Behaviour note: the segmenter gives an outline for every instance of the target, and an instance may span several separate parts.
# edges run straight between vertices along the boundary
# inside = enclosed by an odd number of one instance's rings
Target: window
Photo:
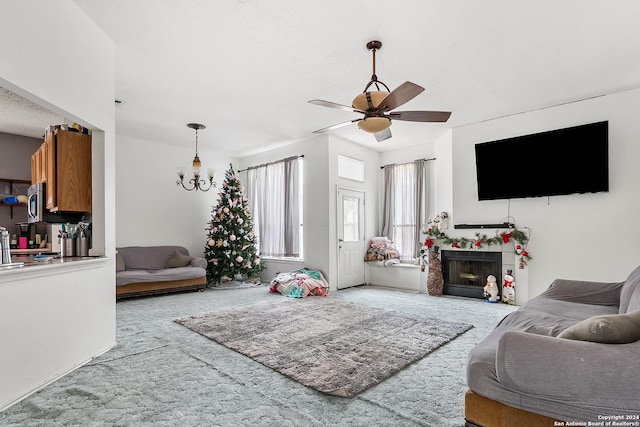
[[[302,157],[296,156],[271,163],[247,168],[247,196],[253,219],[258,246],[258,252],[262,257],[295,258],[302,258],[302,205],[302,186],[303,166]]]
[[[418,160],[411,163],[387,165],[384,169],[384,199],[382,233],[394,242],[395,246],[400,253],[400,260],[414,260],[419,256],[421,233],[426,223],[426,185],[427,167],[426,160]]]
[[[364,182],[365,178],[365,164],[363,161],[338,154],[338,177],[344,178],[360,182]]]

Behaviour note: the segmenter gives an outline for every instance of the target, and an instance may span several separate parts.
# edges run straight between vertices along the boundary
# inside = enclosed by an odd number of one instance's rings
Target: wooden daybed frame
[[[120,286],[116,286],[116,299],[120,299],[130,297],[135,297],[175,292],[194,290],[203,291],[206,286],[206,276],[198,278],[168,281],[135,282]]]
[[[468,389],[465,395],[465,427],[514,427],[518,426],[535,427],[551,427],[561,425],[558,420],[548,417],[505,405],[499,402],[479,395]]]

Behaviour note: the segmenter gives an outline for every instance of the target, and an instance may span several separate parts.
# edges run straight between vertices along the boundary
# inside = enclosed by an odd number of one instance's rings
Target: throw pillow
[[[183,267],[187,266],[192,261],[193,257],[183,254],[180,252],[176,251],[174,255],[168,260],[165,266],[168,268],[172,268]]]
[[[557,337],[562,338],[602,343],[621,344],[634,342],[640,340],[640,311],[635,311],[630,313],[624,314],[600,315],[589,318],[575,324],[561,332]]]
[[[119,253],[116,252],[116,272],[120,272],[125,270],[126,268],[124,261]]]

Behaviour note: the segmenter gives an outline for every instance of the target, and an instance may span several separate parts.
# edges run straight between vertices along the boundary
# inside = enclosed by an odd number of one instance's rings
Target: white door
[[[364,284],[364,247],[365,243],[364,238],[364,192],[338,188],[338,195],[337,211],[338,221],[337,227],[338,233],[338,283],[337,288],[342,289],[353,286]]]

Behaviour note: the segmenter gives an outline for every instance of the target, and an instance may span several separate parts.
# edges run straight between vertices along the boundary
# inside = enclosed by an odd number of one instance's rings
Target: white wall
[[[603,281],[622,281],[640,262],[640,248],[637,244],[640,234],[637,220],[640,209],[640,169],[637,164],[640,157],[640,123],[636,117],[640,107],[640,89],[625,92],[507,117],[454,129],[453,136],[453,203],[452,218],[454,223],[499,223],[510,214],[518,227],[531,227],[532,235],[528,250],[534,259],[529,262],[529,297],[536,296],[546,289],[554,278],[562,278]],[[474,144],[487,141],[595,122],[609,120],[609,164],[610,192],[603,193],[520,199],[496,201],[477,201]],[[518,174],[516,158],[514,164],[496,172],[510,174],[515,179],[528,179]]]
[[[41,276],[27,269],[16,272],[0,272],[0,379],[0,411],[115,345],[115,269],[113,258],[115,247],[114,126],[114,78],[115,58],[113,42],[70,0],[34,0],[26,2],[4,2],[2,8],[4,19],[0,29],[0,85],[58,114],[87,126],[93,130],[93,203],[94,247],[109,257],[87,269],[66,264]],[[77,56],[71,59],[64,52],[78,52]],[[56,31],[47,31],[53,24]]]
[[[203,256],[206,239],[206,229],[211,218],[211,208],[218,203],[218,189],[214,188],[206,192],[196,191],[187,191],[177,184],[176,166],[186,166],[186,182],[191,176],[191,163],[193,159],[195,147],[180,147],[117,134],[116,143],[116,187],[117,225],[116,239],[117,247],[130,246],[175,245],[186,247],[193,256]],[[206,180],[206,168],[216,168],[215,180],[220,187],[230,163],[235,163],[235,159],[223,152],[207,150],[200,145],[199,155]]]

